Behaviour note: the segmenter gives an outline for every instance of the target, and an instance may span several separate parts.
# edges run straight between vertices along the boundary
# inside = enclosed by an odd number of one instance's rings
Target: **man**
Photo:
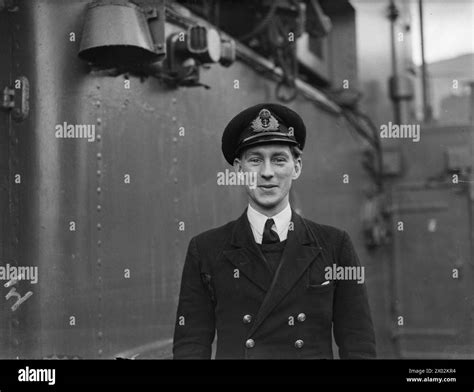
[[[301,152],[304,147],[306,135],[305,125],[297,113],[279,104],[259,104],[240,112],[227,126],[222,137],[222,151],[228,163],[234,165],[235,171],[257,173],[257,187],[246,186],[249,204],[239,219],[191,238],[183,271],[173,346],[174,358],[211,358],[212,344],[217,330],[217,359],[224,358],[333,358],[332,345],[332,330],[342,358],[375,358],[375,340],[365,286],[354,280],[327,280],[327,271],[337,267],[362,268],[348,235],[343,231],[304,219],[289,206],[289,192],[293,181],[300,176],[302,168]]]

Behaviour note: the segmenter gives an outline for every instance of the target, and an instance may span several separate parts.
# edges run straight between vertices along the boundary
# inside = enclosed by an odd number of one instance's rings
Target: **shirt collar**
[[[276,231],[282,241],[286,236],[291,218],[291,207],[289,202],[286,207],[276,215],[269,217],[263,214],[256,210],[249,204],[247,211],[247,216],[253,232],[254,232],[257,242],[261,244],[261,238],[263,234],[265,223],[268,219],[273,219],[276,227]]]

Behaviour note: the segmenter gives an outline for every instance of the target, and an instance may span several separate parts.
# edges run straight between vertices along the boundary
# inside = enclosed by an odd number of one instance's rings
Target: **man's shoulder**
[[[306,224],[317,237],[317,238],[326,243],[335,243],[339,244],[342,240],[346,234],[345,230],[329,225],[318,223],[311,220],[303,217],[303,219]]]
[[[214,242],[214,245],[218,241],[222,241],[229,237],[235,224],[237,220],[234,220],[222,225],[202,232],[194,236],[192,240],[194,240],[199,243],[205,243]]]

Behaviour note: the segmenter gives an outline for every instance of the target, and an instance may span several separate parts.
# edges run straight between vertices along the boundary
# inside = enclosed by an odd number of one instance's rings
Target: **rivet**
[[[101,124],[101,118],[97,118],[97,123],[100,124]]]
[[[295,346],[297,349],[301,349],[304,345],[304,341],[300,339],[299,339],[295,341]]]
[[[102,227],[100,223],[97,223],[97,229],[100,230],[101,230]]]
[[[172,118],[173,123],[174,122],[178,121],[177,120],[177,119],[174,115]]]
[[[173,137],[172,141],[173,139],[173,142],[177,142],[178,138],[177,140],[177,137]]]
[[[99,187],[97,187],[97,193],[101,193],[101,188]]]
[[[101,205],[97,205],[97,211],[101,211]]]
[[[102,355],[103,351],[104,350],[100,349],[99,348],[98,353],[99,356]]]
[[[100,159],[102,158],[102,154],[101,153],[97,153],[97,158]]]
[[[178,159],[177,158],[173,158],[173,162],[176,163],[177,163]]]
[[[99,331],[98,333],[98,337],[101,338],[103,337],[103,335],[102,331]]]
[[[100,247],[102,243],[101,240],[98,240],[97,243],[98,246]]]
[[[177,101],[177,99],[176,98],[172,98],[172,103],[176,103]]]
[[[101,174],[101,170],[97,170],[97,175],[100,176]]]
[[[99,134],[98,133],[96,137],[97,141],[100,141],[101,139],[101,135]]]
[[[176,178],[174,178],[174,182],[177,183],[178,183],[178,179]]]

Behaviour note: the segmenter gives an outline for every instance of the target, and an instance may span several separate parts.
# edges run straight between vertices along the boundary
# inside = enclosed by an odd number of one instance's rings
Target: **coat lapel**
[[[231,248],[223,251],[224,256],[243,274],[251,281],[266,292],[270,288],[272,280],[272,273],[258,248],[253,236],[247,216],[247,208],[236,222],[233,230],[231,242]]]
[[[288,232],[287,243],[283,252],[282,258],[270,288],[260,308],[252,327],[249,332],[249,336],[253,334],[256,330],[275,307],[288,293],[310,265],[317,257],[321,251],[321,248],[314,237],[310,233],[303,219],[292,209],[292,220],[294,230]],[[323,263],[322,258],[318,261]]]

